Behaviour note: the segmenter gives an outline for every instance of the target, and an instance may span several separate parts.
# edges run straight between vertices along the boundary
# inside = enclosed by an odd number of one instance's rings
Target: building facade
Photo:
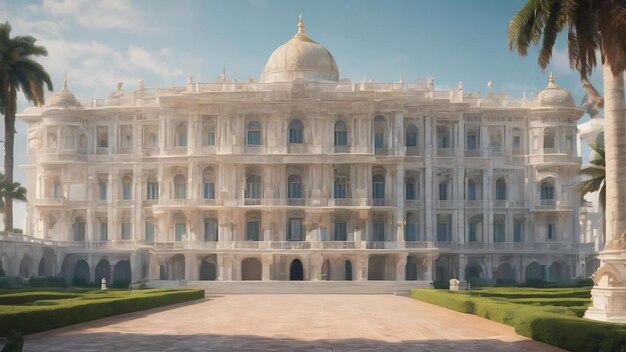
[[[305,34],[301,20],[296,35],[272,53],[259,81],[237,82],[222,75],[213,83],[197,83],[190,74],[185,86],[161,89],[145,88],[141,82],[135,91],[125,91],[121,83],[108,99],[78,102],[67,86],[47,99],[45,106],[28,108],[18,116],[28,124],[28,162],[25,166],[28,192],[26,235],[4,234],[0,250],[4,270],[13,275],[61,275],[70,280],[222,280],[394,280],[443,281],[453,278],[481,281],[519,282],[532,279],[563,281],[592,273],[589,263],[594,254],[593,241],[581,234],[578,197],[573,187],[582,161],[577,152],[577,121],[582,115],[568,91],[557,86],[552,75],[546,88],[530,101],[515,101],[500,93],[464,93],[461,82],[456,90],[437,91],[433,80],[416,84],[341,81],[333,55]]]

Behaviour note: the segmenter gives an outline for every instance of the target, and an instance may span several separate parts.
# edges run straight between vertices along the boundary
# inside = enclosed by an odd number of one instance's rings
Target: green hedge
[[[62,299],[75,298],[80,296],[76,293],[66,292],[47,292],[43,291],[41,292],[35,291],[37,292],[24,292],[9,294],[0,294],[0,305],[21,305],[41,300],[49,300]]]
[[[32,302],[32,305],[24,306],[9,305],[0,307],[0,336],[5,336],[14,329],[24,334],[32,333],[111,316],[204,298],[204,290],[139,290],[131,292],[125,291],[105,291],[101,293],[86,294],[77,298],[50,300],[41,300]]]
[[[422,301],[465,313],[469,313],[512,326],[518,334],[562,348],[576,352],[598,351],[603,352],[621,352],[626,351],[626,324],[615,324],[598,322],[577,318],[577,312],[566,307],[532,306],[461,293],[452,293],[448,292],[422,289],[423,290],[412,290],[411,297]]]

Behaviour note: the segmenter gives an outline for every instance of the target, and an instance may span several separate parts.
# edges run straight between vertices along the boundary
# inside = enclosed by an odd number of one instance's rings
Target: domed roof
[[[533,102],[533,108],[556,107],[562,107],[575,108],[576,105],[572,96],[569,91],[560,87],[556,84],[554,78],[554,76],[551,72],[549,80],[549,83],[546,88],[541,91],[537,96]]]
[[[290,82],[298,78],[308,81],[318,81],[322,80],[331,81],[338,81],[339,74],[336,63],[331,53],[304,33],[304,25],[301,15],[298,24],[298,32],[294,37],[279,47],[272,53],[266,64],[262,77],[262,82]]]
[[[46,99],[45,103],[45,107],[73,108],[75,109],[78,108],[82,109],[82,107],[74,95],[69,89],[67,83],[67,78],[65,78],[64,83],[63,89],[59,92],[54,94]]]

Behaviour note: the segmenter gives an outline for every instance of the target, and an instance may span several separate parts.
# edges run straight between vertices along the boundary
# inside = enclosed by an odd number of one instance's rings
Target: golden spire
[[[304,32],[304,25],[302,17],[302,16],[300,13],[298,24],[298,30],[297,34],[300,35],[306,34]]]

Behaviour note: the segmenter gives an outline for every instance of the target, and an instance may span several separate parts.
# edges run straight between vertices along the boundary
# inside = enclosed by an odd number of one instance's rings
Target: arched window
[[[548,128],[544,130],[543,145],[543,149],[555,148],[555,133],[553,129],[549,128]]]
[[[506,182],[503,178],[499,178],[496,182],[496,200],[507,200],[507,187]]]
[[[449,127],[447,126],[437,126],[436,130],[437,134],[436,138],[437,148],[443,149],[448,148],[450,148],[450,134]]]
[[[412,124],[410,124],[407,128],[405,134],[405,146],[410,147],[415,147],[417,146],[418,136],[418,130],[416,126]]]
[[[384,137],[386,128],[386,122],[384,116],[379,115],[375,117],[374,122],[374,148],[379,149],[385,148],[385,139]]]
[[[287,194],[289,199],[299,199],[303,198],[302,195],[302,180],[300,176],[298,175],[290,175],[288,178],[288,187]]]
[[[124,176],[122,179],[122,199],[125,200],[131,200],[132,198],[132,177],[128,176]]]
[[[373,199],[384,199],[385,197],[385,176],[380,174],[377,174],[372,177],[372,193]]]
[[[187,125],[185,122],[181,122],[176,126],[175,133],[175,145],[178,147],[186,147],[187,145]]]
[[[262,142],[261,135],[262,130],[261,125],[258,121],[252,121],[248,124],[246,132],[246,144],[249,145],[261,145]]]
[[[87,136],[83,133],[82,132],[79,136],[79,152],[85,154],[88,152],[88,143]]]
[[[60,181],[57,179],[56,178],[53,182],[53,198],[59,199],[62,198],[62,190]]]
[[[206,218],[204,221],[204,240],[207,241],[217,241],[218,239],[218,224],[217,219],[213,218]]]
[[[174,198],[177,199],[186,199],[187,183],[186,177],[185,176],[181,174],[177,174],[174,178]]]
[[[85,241],[86,228],[86,224],[84,219],[82,217],[78,216],[79,217],[76,217],[72,226],[73,228],[73,240],[76,241]]]
[[[302,123],[299,119],[294,119],[289,122],[289,129],[288,142],[291,144],[299,144],[303,143],[303,131],[304,127]]]
[[[184,236],[187,234],[186,222],[186,218],[182,214],[178,214],[175,218],[175,241],[182,241]]]
[[[203,172],[203,198],[206,199],[215,199],[214,173],[212,168],[210,167],[206,167]]]
[[[411,177],[405,180],[405,199],[408,200],[416,200],[417,198],[417,185],[414,178]]]
[[[157,178],[155,176],[151,175],[152,176],[148,176],[146,183],[146,199],[149,200],[157,200],[158,198],[159,191],[158,182]]]
[[[334,145],[337,146],[345,146],[348,144],[347,137],[348,136],[346,123],[342,121],[338,121],[335,123],[334,130]]]
[[[472,201],[477,199],[477,186],[475,181],[470,179],[469,181],[468,179],[467,190],[467,200],[472,200]]]
[[[247,182],[245,194],[245,198],[250,199],[258,199],[262,198],[262,180],[260,176],[256,175],[252,175],[247,178]]]
[[[555,191],[554,184],[552,180],[545,180],[541,182],[540,196],[541,200],[554,200],[555,198]]]

